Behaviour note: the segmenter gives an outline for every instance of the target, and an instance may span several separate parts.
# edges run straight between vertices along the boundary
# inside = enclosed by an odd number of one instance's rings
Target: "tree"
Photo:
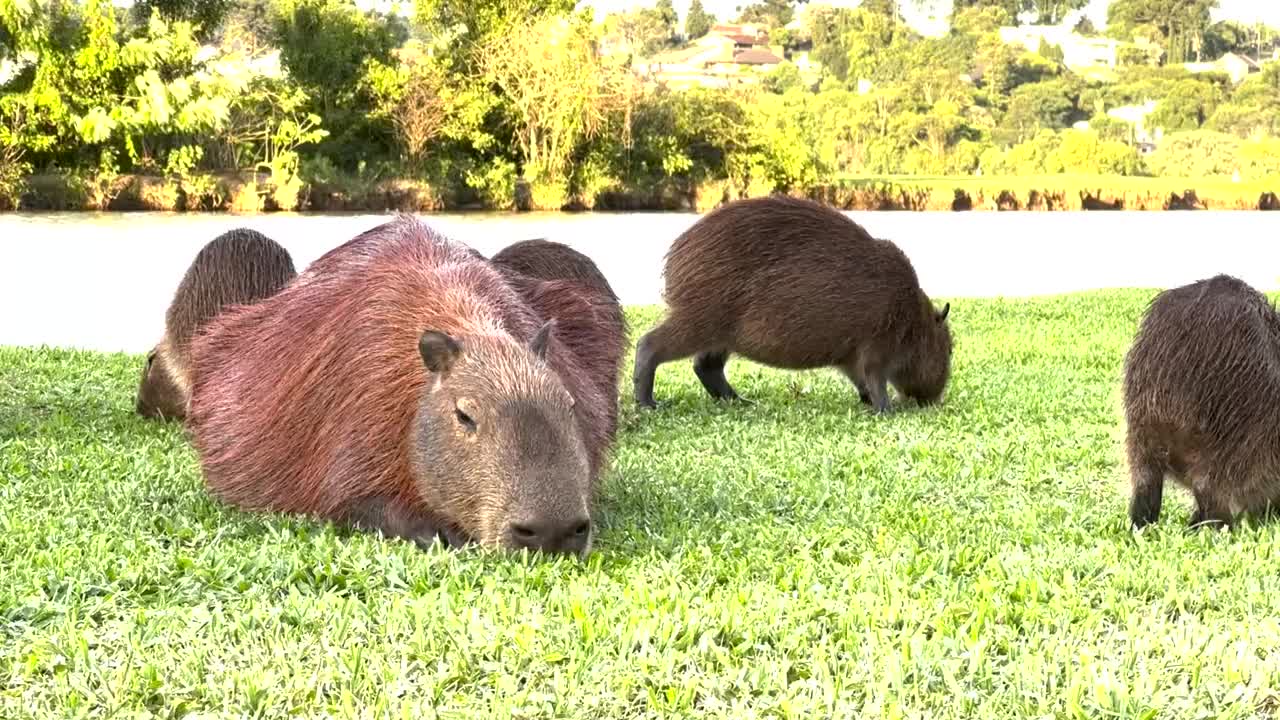
[[[1120,39],[1132,39],[1139,35],[1145,35],[1165,49],[1165,62],[1178,64],[1203,56],[1205,35],[1211,21],[1210,12],[1218,6],[1218,0],[1114,0],[1108,8],[1108,33]]]
[[[672,0],[658,0],[652,11],[655,13],[658,20],[668,37],[674,37],[678,31],[678,15],[675,10]]]
[[[499,89],[510,105],[516,129],[515,135],[526,176],[536,180],[555,182],[565,179],[568,164],[579,143],[594,136],[620,98],[620,87],[625,78],[621,69],[604,64],[595,50],[590,30],[583,21],[547,16],[519,23],[502,36],[492,36],[479,51],[478,61],[486,79]]]
[[[140,0],[131,6],[136,22],[145,25],[153,10],[158,11],[161,17],[169,22],[183,21],[192,23],[197,28],[197,37],[202,40],[206,40],[218,32],[225,17],[232,6],[231,0]]]
[[[778,28],[786,25],[794,19],[794,4],[792,0],[763,0],[741,10],[738,21],[744,23],[757,23],[766,25],[771,28]],[[800,3],[807,2],[807,0],[795,0]]]
[[[953,17],[966,9],[995,7],[1004,10],[1012,20],[1016,20],[1020,15],[1027,14],[1034,16],[1034,24],[1049,25],[1060,24],[1070,12],[1085,7],[1090,0],[953,0]]]
[[[692,0],[685,22],[685,35],[688,40],[694,40],[706,35],[715,21],[714,17],[705,11],[701,0]]]

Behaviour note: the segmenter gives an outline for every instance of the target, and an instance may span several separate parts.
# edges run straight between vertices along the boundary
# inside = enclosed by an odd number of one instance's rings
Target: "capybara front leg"
[[[1204,527],[1214,528],[1223,527],[1231,527],[1233,519],[1232,514],[1221,497],[1214,493],[1193,488],[1196,504],[1196,509],[1193,513],[1188,524],[1189,529],[1194,530]],[[1213,487],[1207,483],[1206,486]]]
[[[867,377],[867,384],[866,389],[871,401],[870,403],[877,414],[887,414],[891,410],[886,379],[882,376],[877,374],[872,374]]]
[[[700,353],[696,356],[694,362],[695,373],[704,387],[711,396],[718,400],[740,400],[739,396],[728,382],[724,370],[729,356],[728,352],[722,351]]]
[[[633,381],[635,398],[638,405],[645,408],[656,408],[653,396],[654,381],[657,368],[664,363],[692,355],[699,349],[690,343],[684,341],[677,333],[672,331],[672,323],[670,319],[643,336],[637,344],[633,374]]]
[[[865,405],[872,405],[872,398],[868,385],[857,369],[856,363],[851,363],[840,367],[840,369],[855,386],[859,396],[860,402]]]
[[[1139,529],[1157,521],[1161,512],[1164,475],[1162,466],[1143,459],[1131,460],[1131,498],[1129,509],[1131,524],[1134,529]]]

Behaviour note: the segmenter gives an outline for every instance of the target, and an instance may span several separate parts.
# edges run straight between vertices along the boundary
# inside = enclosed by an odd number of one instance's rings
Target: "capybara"
[[[1170,476],[1193,493],[1196,508],[1189,521],[1192,528],[1207,524],[1231,525],[1240,513],[1265,513],[1280,494],[1280,320],[1264,295],[1235,277],[1220,275],[1159,293],[1150,305],[1124,362],[1124,404],[1127,428],[1126,449],[1131,478],[1130,521],[1136,529],[1157,521],[1160,514],[1165,477]]]
[[[289,283],[297,275],[291,256],[285,248],[259,232],[239,227],[222,234],[205,245],[198,253],[182,279],[166,312],[164,333],[161,340],[148,354],[136,398],[136,412],[142,416],[160,419],[184,419],[191,385],[190,343],[195,333],[225,307],[236,304],[249,304],[273,295]]]
[[[496,269],[465,246],[441,236],[411,217],[399,216],[326,253],[280,293],[258,304],[224,311],[197,338],[193,346],[196,375],[188,424],[211,493],[244,509],[304,513],[428,545],[440,536],[449,545],[466,544],[585,554],[592,543],[591,506],[596,482],[608,451],[607,409],[591,379],[593,371],[564,347],[554,321],[543,322]]]
[[[604,275],[588,256],[564,244],[544,239],[532,239],[515,243],[504,248],[492,257],[491,262],[501,267],[511,269],[527,276],[544,280],[575,280],[596,288],[605,293],[612,302],[617,303],[618,299]]]
[[[739,398],[723,373],[731,353],[777,368],[800,369],[835,366],[853,381],[863,402],[882,414],[890,409],[887,382],[922,405],[939,401],[949,378],[953,342],[948,325],[949,303],[938,311],[921,288],[913,267],[904,253],[891,242],[874,238],[842,213],[812,201],[776,195],[733,202],[708,213],[674,241],[664,261],[666,320],[637,344],[634,373],[635,397],[641,407],[654,407],[653,386],[656,369],[662,363],[694,355],[694,372],[711,397],[726,400]]]
[[[589,368],[609,411],[606,427],[611,439],[616,429],[618,388],[627,332],[625,316],[618,298],[603,274],[589,257],[563,244],[542,239],[520,241],[505,248],[490,260],[512,283],[525,301],[544,319],[556,321],[556,337]]]

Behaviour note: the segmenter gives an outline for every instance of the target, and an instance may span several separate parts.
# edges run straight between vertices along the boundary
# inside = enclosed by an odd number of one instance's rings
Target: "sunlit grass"
[[[624,391],[622,430],[600,503],[599,550],[587,561],[522,562],[494,553],[430,551],[301,519],[244,514],[209,499],[182,431],[131,416],[140,356],[0,348],[0,717],[175,717],[636,718],[640,717],[1245,718],[1271,714],[1280,688],[1280,537],[1275,524],[1228,533],[1184,531],[1189,502],[1170,488],[1162,521],[1139,536],[1127,531],[1118,403],[1121,361],[1150,292],[1129,290],[1026,301],[953,301],[955,376],[944,406],[873,419],[835,371],[780,372],[734,359],[727,374],[751,406],[719,406],[706,397],[686,361],[659,370],[656,413],[639,413]],[[637,334],[657,320],[656,307],[630,311]]]

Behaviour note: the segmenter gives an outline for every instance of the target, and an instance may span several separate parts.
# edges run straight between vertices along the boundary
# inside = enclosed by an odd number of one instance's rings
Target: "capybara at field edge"
[[[634,369],[635,399],[641,407],[654,407],[653,382],[659,364],[694,355],[694,372],[713,399],[738,399],[723,370],[733,352],[772,367],[791,369],[837,366],[856,385],[861,401],[882,414],[890,409],[887,383],[922,405],[940,401],[949,377],[952,343],[948,322],[949,303],[938,311],[920,286],[914,268],[904,253],[891,242],[874,238],[842,213],[812,201],[778,195],[732,202],[707,214],[674,241],[664,261],[666,320],[638,341]]]
[[[161,419],[184,419],[191,385],[190,343],[195,333],[225,307],[235,304],[249,304],[273,295],[290,282],[297,274],[291,256],[285,248],[259,232],[239,227],[216,237],[201,249],[185,273],[166,312],[165,330],[161,340],[148,354],[137,393],[135,409],[142,416]]]
[[[462,245],[441,236],[411,217],[403,216],[365,232],[321,257],[282,292],[258,304],[224,311],[195,340],[193,356],[197,372],[188,424],[209,487],[215,496],[246,509],[304,513],[428,545],[440,536],[450,545],[468,544],[584,554],[590,548],[592,494],[607,453],[606,409],[587,368],[562,344],[554,321],[543,322],[496,269]]]
[[[490,260],[513,285],[521,296],[541,318],[556,321],[556,336],[585,366],[594,369],[590,377],[595,381],[609,411],[606,426],[610,439],[616,430],[618,390],[627,333],[627,323],[620,302],[603,274],[589,257],[561,243],[539,239],[519,242],[505,248]]]
[[[1265,514],[1280,495],[1280,351],[1280,319],[1264,295],[1237,278],[1221,275],[1165,291],[1153,298],[1125,360],[1123,393],[1126,422],[1126,450],[1132,485],[1129,513],[1132,526],[1139,529],[1159,519],[1165,477],[1170,476],[1193,493],[1196,508],[1189,521],[1192,528],[1211,523],[1230,526],[1241,512]]]

